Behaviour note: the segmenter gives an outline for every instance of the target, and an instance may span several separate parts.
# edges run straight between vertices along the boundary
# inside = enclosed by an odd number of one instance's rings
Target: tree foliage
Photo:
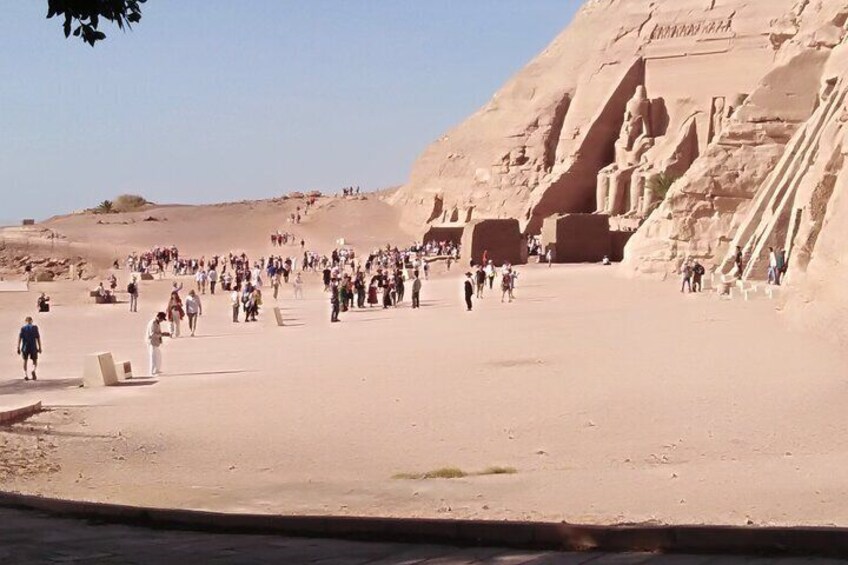
[[[95,213],[100,214],[109,214],[114,212],[114,203],[109,200],[104,200],[94,209]]]
[[[142,16],[141,5],[147,0],[48,0],[48,19],[55,17],[64,17],[63,27],[66,38],[72,34],[92,46],[98,41],[105,39],[106,35],[98,29],[102,19],[107,20],[118,26],[119,29],[131,29],[132,25],[139,22]]]

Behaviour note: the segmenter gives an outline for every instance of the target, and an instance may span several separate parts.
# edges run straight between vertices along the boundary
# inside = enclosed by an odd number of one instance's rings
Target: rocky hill
[[[430,146],[416,162],[408,182],[391,200],[402,207],[406,227],[420,231],[426,225],[459,225],[482,218],[516,218],[526,234],[538,234],[544,218],[560,213],[603,213],[609,215],[613,229],[636,231],[625,249],[625,265],[630,273],[666,276],[676,272],[687,256],[697,257],[715,271],[728,272],[734,267],[727,255],[739,245],[746,255],[744,278],[763,279],[770,246],[787,249],[790,265],[788,281],[809,308],[841,313],[838,305],[846,302],[833,283],[845,269],[840,242],[848,227],[844,166],[848,58],[845,38],[848,0],[587,0],[569,28],[474,115]]]

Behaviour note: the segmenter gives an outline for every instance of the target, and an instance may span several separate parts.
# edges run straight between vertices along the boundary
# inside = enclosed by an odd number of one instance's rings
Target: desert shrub
[[[679,178],[665,173],[661,173],[650,179],[648,186],[649,190],[653,193],[657,200],[664,200],[672,186]]]
[[[117,197],[113,204],[113,209],[117,212],[129,212],[139,210],[150,203],[142,196],[130,194],[125,194]]]
[[[103,200],[95,209],[94,207],[94,212],[98,214],[109,214],[114,212],[114,203],[110,200]]]

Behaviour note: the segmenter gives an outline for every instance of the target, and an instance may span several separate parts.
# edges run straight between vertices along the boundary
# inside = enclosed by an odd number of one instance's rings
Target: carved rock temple
[[[524,236],[542,234],[545,221],[570,223],[567,214],[607,215],[611,237],[626,242],[623,259],[629,273],[666,276],[676,272],[687,257],[698,258],[708,269],[725,273],[732,267],[726,257],[740,245],[745,256],[744,279],[762,279],[770,247],[786,249],[790,264],[789,277],[806,297],[832,293],[834,302],[848,306],[848,301],[819,281],[848,270],[837,242],[847,227],[842,215],[844,173],[843,130],[847,114],[846,97],[848,0],[587,0],[570,26],[477,112],[429,146],[414,165],[409,181],[391,199],[401,207],[405,226],[422,233],[431,226],[462,227],[477,220],[514,219]]]

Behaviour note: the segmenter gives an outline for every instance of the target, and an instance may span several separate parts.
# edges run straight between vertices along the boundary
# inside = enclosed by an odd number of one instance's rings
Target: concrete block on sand
[[[116,386],[119,382],[115,364],[111,352],[102,352],[88,355],[87,355],[84,362],[83,381],[85,387],[110,386]]]
[[[26,292],[29,290],[27,281],[0,281],[0,293],[5,292]]]
[[[282,313],[279,307],[274,307],[273,310],[277,325],[281,327],[284,326],[284,322]]]
[[[130,380],[133,378],[132,370],[132,366],[130,361],[122,361],[115,363],[115,370],[119,380],[121,381]]]

